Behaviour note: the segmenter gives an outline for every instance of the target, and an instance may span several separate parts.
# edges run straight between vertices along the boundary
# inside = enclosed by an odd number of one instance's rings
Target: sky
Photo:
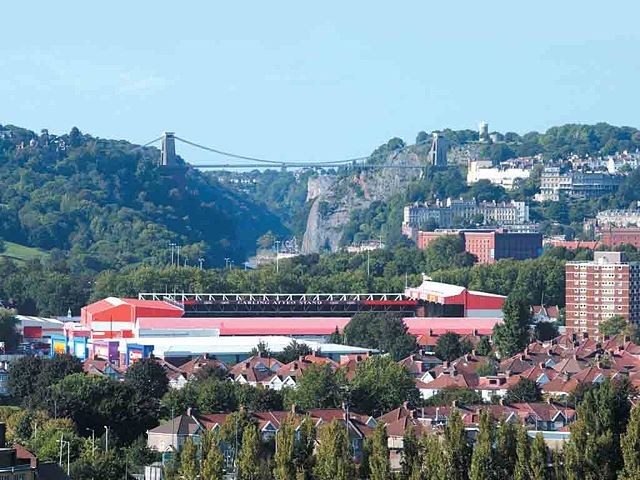
[[[238,153],[287,161],[329,161],[365,155],[395,135],[412,144],[420,130],[477,128],[479,121],[487,121],[491,131],[544,131],[550,126],[573,122],[638,126],[640,57],[639,2],[578,0],[513,2],[503,1],[404,1],[252,2],[112,0],[105,2],[28,2],[9,2],[0,9],[4,19],[0,33],[0,122],[60,134],[74,127],[96,136],[145,143],[167,130],[192,141]],[[178,145],[178,153],[192,163],[224,161],[215,155]]]

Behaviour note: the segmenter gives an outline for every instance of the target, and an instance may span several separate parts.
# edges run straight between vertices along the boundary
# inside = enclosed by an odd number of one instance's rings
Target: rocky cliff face
[[[380,168],[340,175],[323,175],[308,179],[307,202],[312,202],[306,225],[302,248],[303,253],[316,253],[326,249],[334,251],[339,248],[344,226],[349,222],[351,211],[367,208],[374,201],[384,201],[405,189],[409,183],[418,177],[422,171],[418,169]],[[390,153],[385,161],[380,163],[400,165],[424,165],[426,161],[425,156],[416,154],[411,148],[399,153]]]

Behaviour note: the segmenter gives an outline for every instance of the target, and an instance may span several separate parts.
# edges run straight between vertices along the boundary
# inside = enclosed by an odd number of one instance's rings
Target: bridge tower
[[[177,166],[176,158],[175,141],[175,132],[168,132],[164,131],[162,137],[161,165],[163,167],[173,167]]]

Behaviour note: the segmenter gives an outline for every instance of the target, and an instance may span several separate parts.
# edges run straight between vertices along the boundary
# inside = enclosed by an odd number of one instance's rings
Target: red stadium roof
[[[502,319],[498,318],[480,318],[458,317],[408,317],[403,319],[410,333],[417,336],[431,333],[436,334],[442,334],[448,332],[454,332],[462,335],[476,332],[480,335],[492,335],[495,324],[502,323]]]
[[[340,332],[349,321],[350,317],[231,317],[219,318],[215,317],[199,318],[177,318],[163,317],[147,318],[143,317],[137,319],[137,328],[142,329],[177,329],[194,330],[219,329],[221,335],[225,336],[236,335],[329,335],[335,331],[336,326]]]

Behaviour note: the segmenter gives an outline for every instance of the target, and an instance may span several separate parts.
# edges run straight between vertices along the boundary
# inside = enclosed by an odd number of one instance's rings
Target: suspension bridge
[[[394,163],[379,163],[374,160],[383,160],[387,162],[388,152],[359,157],[334,160],[330,161],[284,161],[244,155],[230,152],[202,144],[176,136],[174,132],[164,132],[161,136],[135,148],[140,149],[161,143],[161,155],[159,165],[166,168],[177,167],[176,150],[176,141],[207,152],[230,160],[224,162],[200,164],[192,164],[193,167],[200,169],[244,169],[267,168],[328,168],[389,169],[424,169],[427,164]],[[434,144],[429,155],[430,159],[439,150],[435,144],[437,141],[434,136]],[[411,146],[403,146],[391,152],[396,155],[408,149]],[[441,163],[435,159],[430,162],[436,164]]]

